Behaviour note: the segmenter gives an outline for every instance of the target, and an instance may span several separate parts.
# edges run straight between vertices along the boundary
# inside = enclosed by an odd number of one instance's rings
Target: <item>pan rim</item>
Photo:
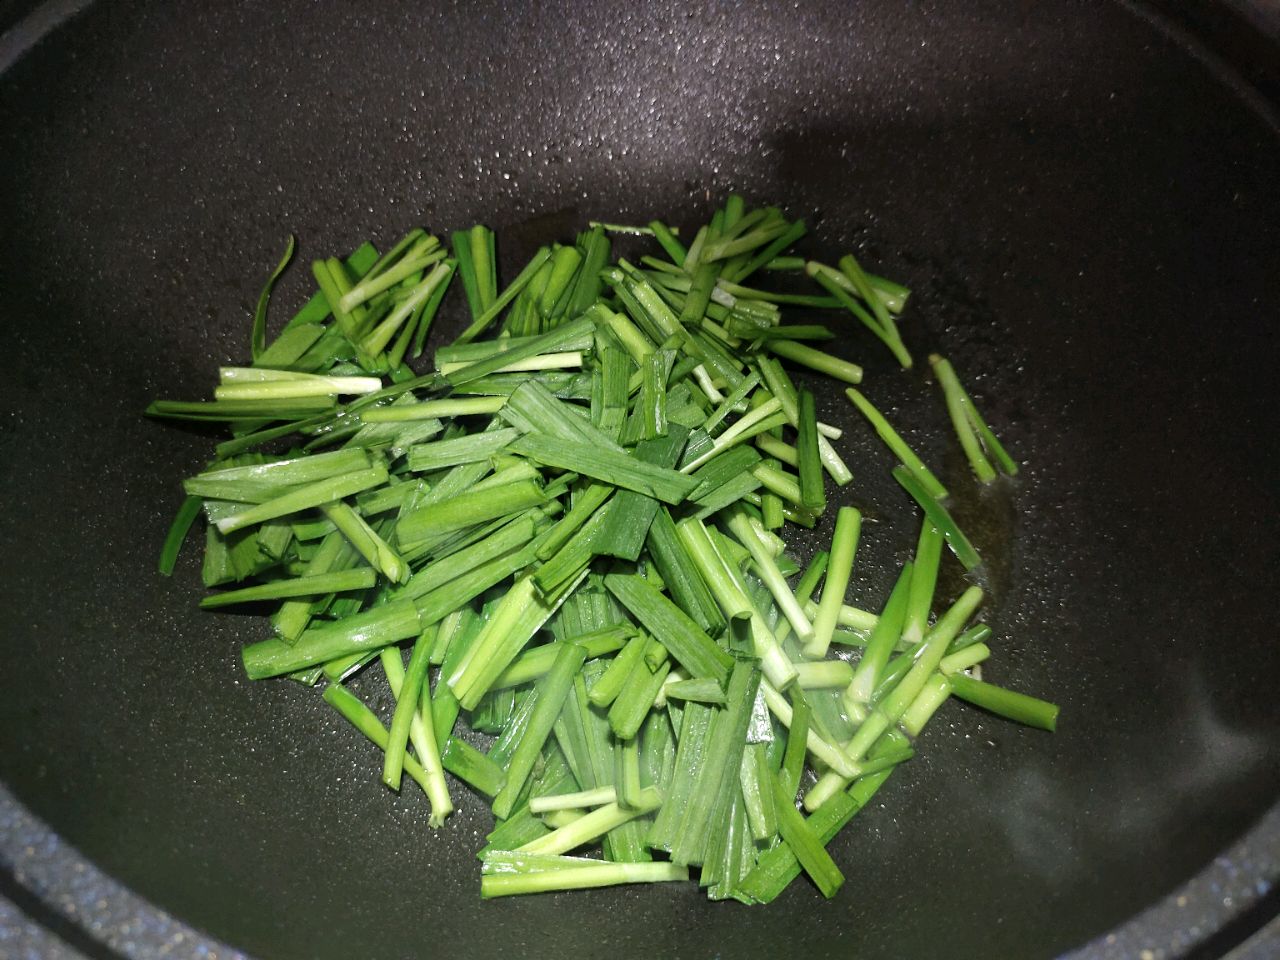
[[[148,957],[217,957],[226,960],[252,960],[251,956],[190,926],[124,886],[89,860],[22,804],[4,784],[0,782],[0,907],[26,917],[37,928],[30,936],[48,935],[51,942],[71,943],[80,948],[67,956],[92,960],[139,960]],[[1198,873],[1124,923],[1062,956],[1061,960],[1116,960],[1147,955],[1167,958],[1226,956],[1228,952],[1276,932],[1267,925],[1274,918],[1276,893],[1280,891],[1280,802]]]
[[[211,956],[251,960],[248,955],[192,927],[151,903],[100,869],[23,804],[4,783],[0,781],[0,907],[35,923],[37,937],[46,932],[52,943],[70,944],[71,952],[57,955],[117,958],[156,956]],[[1160,957],[1217,956],[1246,944],[1277,912],[1275,891],[1280,890],[1280,805],[1278,801],[1211,862],[1168,894],[1112,930],[1064,955],[1063,960],[1092,960],[1136,956],[1145,949]],[[1120,6],[1173,39],[1179,46],[1203,62],[1275,130],[1280,130],[1280,100],[1250,77],[1249,65],[1216,49],[1207,35],[1172,5],[1146,0],[1118,0]],[[4,77],[31,49],[91,6],[95,0],[45,0],[0,35],[0,78]],[[1233,29],[1254,30],[1273,50],[1280,45],[1280,8],[1266,6],[1259,0],[1204,0],[1188,6],[1221,8],[1233,17]]]

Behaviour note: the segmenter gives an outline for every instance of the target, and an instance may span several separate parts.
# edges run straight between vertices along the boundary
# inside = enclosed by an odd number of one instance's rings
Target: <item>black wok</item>
[[[668,956],[1048,957],[1095,939],[1191,878],[1275,804],[1280,786],[1277,469],[1275,320],[1280,309],[1280,177],[1274,12],[1253,6],[984,2],[937,4],[863,1],[839,4],[370,4],[117,2],[90,5],[6,68],[0,88],[0,286],[7,353],[0,385],[0,574],[6,641],[0,680],[0,778],[16,798],[119,882],[211,936],[261,957]],[[201,614],[195,552],[164,582],[153,564],[183,476],[202,464],[209,440],[140,418],[151,397],[202,395],[219,365],[245,357],[250,306],[287,233],[299,234],[306,258],[396,237],[419,222],[438,232],[482,221],[498,227],[506,276],[535,248],[592,218],[698,220],[731,189],[809,219],[808,251],[851,250],[915,290],[903,329],[915,353],[945,348],[1026,468],[1019,481],[982,493],[970,482],[924,374],[895,371],[887,352],[852,327],[836,349],[867,366],[867,392],[900,420],[958,493],[960,519],[986,547],[996,654],[989,676],[1063,704],[1057,736],[1015,728],[954,704],[922,739],[921,754],[831,848],[850,881],[832,903],[800,881],[769,909],[707,903],[694,888],[630,889],[481,903],[473,854],[490,816],[469,794],[445,830],[429,832],[419,800],[383,790],[369,748],[308,689],[242,680],[237,649],[266,629],[256,618]],[[846,495],[870,516],[857,588],[878,597],[912,538],[914,511],[892,486],[883,453],[834,392],[821,409],[847,427],[857,480]],[[277,319],[309,284],[297,268],[277,290]]]

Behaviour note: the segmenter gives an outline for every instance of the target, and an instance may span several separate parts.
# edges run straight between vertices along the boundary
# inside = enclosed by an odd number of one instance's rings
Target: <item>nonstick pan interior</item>
[[[680,956],[1049,957],[1113,926],[1188,878],[1275,802],[1280,775],[1273,613],[1277,568],[1274,318],[1280,305],[1280,144],[1271,107],[1137,10],[1118,4],[635,5],[593,4],[97,4],[35,48],[0,83],[0,152],[5,164],[0,272],[9,349],[0,434],[0,555],[7,661],[0,675],[0,776],[27,805],[114,876],[177,916],[248,952],[275,957],[470,955]],[[988,555],[994,679],[1062,702],[1058,735],[1017,729],[953,704],[920,741],[920,754],[831,847],[850,882],[831,903],[800,881],[770,909],[707,903],[693,888],[627,889],[481,903],[474,854],[491,822],[483,804],[458,787],[461,813],[433,834],[418,796],[386,793],[370,749],[309,690],[242,679],[237,649],[266,630],[263,620],[199,613],[198,557],[189,553],[171,582],[154,575],[154,559],[185,476],[202,464],[209,438],[141,419],[151,397],[203,395],[220,364],[245,358],[250,307],[288,232],[298,233],[306,260],[424,225],[439,233],[481,220],[498,228],[507,277],[535,247],[592,219],[697,221],[731,189],[809,219],[811,253],[850,250],[915,290],[903,331],[915,353],[945,349],[1026,467],[1019,481],[984,492],[973,486],[924,373],[902,374],[871,338],[850,327],[837,349],[867,365],[866,393],[915,429],[912,439],[958,493],[959,515]],[[856,479],[847,496],[868,513],[857,589],[877,598],[913,540],[915,515],[888,478],[888,458],[834,391],[819,401],[824,416],[847,427]],[[306,270],[295,269],[277,291],[277,319],[306,292]]]

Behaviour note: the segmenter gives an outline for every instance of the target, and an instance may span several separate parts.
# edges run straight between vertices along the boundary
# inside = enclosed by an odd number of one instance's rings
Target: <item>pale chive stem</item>
[[[327,376],[311,373],[262,367],[223,366],[219,368],[219,385],[253,383],[283,380],[320,381],[331,379]],[[376,378],[360,378],[364,380],[377,380],[380,389],[381,381]]]
[[[360,417],[363,423],[395,423],[496,413],[504,407],[507,401],[505,396],[481,396],[450,398],[424,401],[414,404],[378,407],[362,411]]]
[[[726,449],[755,435],[751,431],[783,411],[781,402],[775,397],[744,415],[713,440],[713,447],[680,468],[680,473],[689,474]]]
[[[387,729],[372,710],[339,683],[329,683],[321,696],[362,734],[377,746],[385,751],[389,740]],[[413,757],[406,757],[403,768],[427,793],[429,780],[422,766]]]
[[[972,570],[982,562],[976,550],[946,509],[940,502],[928,495],[915,476],[903,466],[893,468],[892,475],[922,509],[926,516],[926,520],[938,528],[943,534],[949,547],[967,570]]]
[[[939,668],[940,672],[947,676],[965,671],[989,658],[991,650],[984,642],[970,644],[955,652],[944,657],[940,663]]]
[[[837,625],[862,633],[870,633],[875,627],[879,619],[877,614],[849,604],[842,604],[837,614]],[[805,614],[812,619],[817,616],[818,604],[812,601],[808,601],[804,603]]]
[[[922,522],[916,550],[913,574],[907,604],[906,616],[902,631],[902,640],[911,646],[920,641],[928,627],[928,621],[932,608],[941,556],[943,536],[927,517]]]
[[[699,387],[711,402],[716,404],[723,403],[725,398],[723,394],[716,388],[710,375],[703,364],[699,363],[693,370],[693,375]]]
[[[854,666],[845,660],[835,659],[816,661],[800,661],[793,663],[797,673],[796,683],[803,689],[845,689],[852,682],[854,674]]]
[[[928,360],[942,388],[948,413],[956,435],[975,475],[981,483],[991,483],[998,475],[983,451],[966,410],[967,403],[950,363],[933,353]]]
[[[408,319],[420,309],[431,297],[438,286],[451,276],[452,270],[447,264],[439,263],[433,269],[361,342],[361,347],[369,354],[376,355],[384,349]]]
[[[454,343],[469,343],[486,330],[492,323],[528,284],[543,266],[552,257],[552,250],[548,245],[540,248],[534,256],[521,272],[495,300],[475,318],[473,322],[455,339]]]
[[[217,386],[214,391],[214,399],[221,401],[250,400],[271,400],[348,395],[368,394],[381,389],[383,383],[376,377],[340,376],[316,376],[298,377],[283,379],[266,379],[255,382],[241,382],[227,383]]]
[[[650,786],[641,791],[640,803],[632,808],[622,808],[616,801],[601,806],[570,824],[553,831],[518,848],[521,853],[562,854],[593,841],[609,831],[637,817],[656,810],[662,803],[661,795],[655,787]]]
[[[796,448],[772,435],[767,433],[756,436],[753,442],[761,451],[793,468],[798,466],[799,456]]]
[[[816,611],[816,606],[811,603],[811,597],[825,573],[829,558],[829,552],[820,549],[813,557],[798,581],[794,592],[797,601],[801,606],[812,626],[812,618]],[[790,623],[784,620],[776,627],[775,636],[779,643],[785,641],[790,631]]]
[[[952,693],[952,686],[947,676],[939,672],[928,678],[920,692],[903,713],[899,721],[899,726],[909,736],[914,738],[919,736],[928,722]]]
[[[858,764],[883,734],[889,731],[924,688],[925,684],[935,672],[948,646],[980,604],[983,596],[981,588],[971,585],[940,619],[922,642],[920,652],[906,674],[864,719],[843,749],[852,764]],[[828,772],[804,796],[805,809],[812,811],[847,785],[847,778]]]
[[[445,258],[445,253],[436,240],[435,244],[422,243],[398,263],[383,272],[360,281],[341,297],[340,305],[343,310],[350,311],[423,269]]]
[[[913,576],[913,563],[907,562],[904,566],[873,630],[850,684],[843,693],[844,705],[851,716],[864,715],[878,681],[901,637]]]
[[[642,225],[620,224],[592,220],[588,222],[588,226],[594,228],[599,227],[607,232],[635,236],[655,236],[655,231],[652,225],[646,226]]]
[[[851,779],[858,775],[859,769],[840,748],[828,742],[810,726],[807,733],[805,744],[809,753],[839,776]],[[779,692],[766,677],[760,684],[760,691],[768,708],[784,726],[790,728],[792,720],[793,711],[785,696]]]
[[[759,375],[752,371],[728,394],[702,425],[702,429],[712,435],[723,419],[745,401],[748,396],[760,383]]]
[[[930,354],[929,360],[943,390],[949,414],[958,437],[976,475],[981,482],[988,483],[995,479],[996,473],[985,454],[989,453],[995,457],[1001,469],[1010,476],[1017,475],[1018,465],[1009,455],[977,410],[948,361],[936,354]]]
[[[782,408],[790,425],[799,428],[799,401],[798,394],[778,361],[772,358],[760,356],[757,364],[770,393],[782,403]],[[824,467],[837,485],[844,486],[852,480],[852,473],[829,441],[840,438],[842,431],[817,421],[819,455]]]
[[[892,316],[872,287],[857,261],[852,255],[848,254],[839,261],[840,270],[852,281],[863,301],[871,307],[878,323],[887,336],[887,341],[891,351],[904,369],[912,368],[913,361],[902,340]]]
[[[832,425],[819,421],[817,425],[817,429],[820,436],[832,440],[839,440],[843,435],[843,430]]]
[[[530,811],[535,814],[543,814],[551,811],[595,807],[615,802],[617,798],[614,787],[610,785],[572,793],[535,797],[531,798],[529,802]]]
[[[517,360],[491,371],[494,373],[531,372],[582,367],[584,358],[582,351],[557,351]],[[467,368],[470,363],[454,361],[441,364],[438,371],[446,375]]]
[[[849,583],[861,527],[861,514],[856,508],[844,506],[838,512],[822,594],[813,623],[813,635],[803,648],[804,655],[809,659],[823,659],[827,653]]]
[[[410,577],[410,567],[393,548],[383,540],[351,506],[341,500],[321,505],[320,509],[372,567],[379,571],[393,584],[405,583]]]
[[[555,810],[541,815],[542,822],[550,829],[556,829],[574,822],[586,814],[586,810],[579,808],[569,808],[571,809]]]

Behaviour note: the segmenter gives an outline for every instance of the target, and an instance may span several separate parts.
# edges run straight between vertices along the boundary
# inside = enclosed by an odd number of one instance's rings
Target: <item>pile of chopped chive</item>
[[[695,878],[711,898],[768,903],[803,871],[827,898],[844,882],[826,846],[913,752],[913,740],[951,695],[998,715],[1052,731],[1058,707],[981,680],[990,628],[973,621],[983,597],[974,585],[946,604],[935,593],[945,546],[968,571],[980,558],[947,509],[948,491],[860,390],[861,368],[812,345],[833,337],[822,323],[783,324],[781,308],[854,315],[907,368],[913,363],[896,325],[909,291],[864,270],[850,254],[832,267],[787,255],[806,227],[734,195],[686,245],[661,221],[639,228],[594,224],[571,244],[546,247],[500,292],[493,232],[480,225],[442,241],[417,229],[382,256],[367,243],[346,258],[315,261],[316,294],[268,345],[265,320],[272,287],[293,253],[292,239],[255,310],[249,367],[224,368],[212,401],[152,403],[150,416],[225,423],[231,432],[205,470],[184,482],[187,496],[163,548],[159,569],[170,574],[188,529],[201,513],[207,521],[202,574],[206,587],[237,586],[204,599],[207,608],[276,601],[270,637],[243,647],[246,674],[322,687],[322,697],[383,752],[382,780],[397,791],[407,773],[428,797],[432,827],[450,815],[461,783],[491,805],[496,824],[480,854],[482,897]],[[888,595],[870,611],[846,603],[861,528],[858,509],[838,505],[831,545],[802,570],[785,549],[787,524],[813,527],[853,478],[835,444],[841,432],[817,419],[813,392],[795,384],[782,361],[833,377],[901,464],[892,473],[923,513],[917,548]],[[1018,470],[944,358],[929,358],[959,440],[980,482]],[[456,274],[472,321],[422,375],[412,369]],[[376,661],[396,700],[386,723],[345,682]],[[813,294],[773,293],[747,282],[771,270],[816,280]],[[612,255],[616,230],[651,236],[655,249],[636,263]]]

